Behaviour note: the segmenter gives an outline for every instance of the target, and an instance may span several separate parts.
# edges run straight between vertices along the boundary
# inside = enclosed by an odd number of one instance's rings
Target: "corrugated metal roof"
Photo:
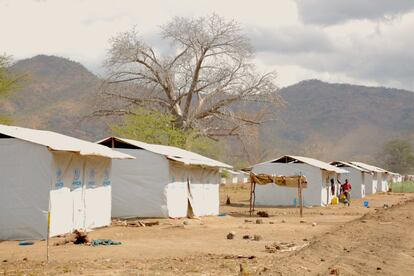
[[[360,162],[352,161],[354,162],[349,162],[357,166],[370,171],[375,172],[380,172],[389,173],[388,171],[378,167],[361,162]]]
[[[4,135],[37,144],[45,146],[54,151],[60,151],[75,152],[81,155],[88,155],[99,156],[117,159],[135,159],[132,156],[119,152],[113,150],[104,146],[93,143],[54,132],[50,131],[38,130],[14,126],[0,125],[0,133]]]
[[[275,159],[261,163],[259,164],[268,163],[277,163],[275,162],[280,161],[283,159],[288,158],[305,163],[318,168],[328,171],[330,171],[338,173],[349,173],[348,171],[331,165],[325,162],[315,159],[307,157],[299,156],[285,155]],[[255,164],[253,167],[256,166]]]
[[[341,161],[333,161],[329,163],[332,164],[330,165],[337,166],[334,164],[340,163],[338,164],[343,164],[344,166],[353,168],[358,170],[362,172],[369,173],[370,173],[372,172],[363,168],[353,164],[349,162]]]
[[[108,137],[104,139],[97,142],[98,143],[102,143],[111,139],[113,139],[135,146],[146,150],[151,152],[166,156],[168,159],[172,160],[189,165],[195,165],[212,167],[223,168],[232,168],[232,166],[213,159],[211,159],[196,153],[171,146],[152,144],[142,142],[130,139],[123,138],[117,137]]]

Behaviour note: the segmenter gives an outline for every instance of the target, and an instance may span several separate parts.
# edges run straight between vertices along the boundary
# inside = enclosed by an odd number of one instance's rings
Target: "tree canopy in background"
[[[408,173],[413,172],[414,168],[414,155],[413,148],[409,141],[401,139],[396,139],[385,142],[382,153],[379,157],[383,160],[385,168],[393,172],[404,174]]]
[[[118,135],[126,138],[138,140],[143,142],[173,146],[198,152],[213,157],[218,158],[217,144],[218,143],[209,139],[195,135],[193,131],[189,130],[184,130],[176,127],[174,123],[176,119],[170,114],[164,114],[160,112],[152,110],[147,110],[142,107],[132,111],[124,117],[123,123],[119,124],[112,124],[111,129]]]
[[[5,55],[0,55],[0,101],[2,99],[1,98],[7,96],[12,90],[16,88],[19,77],[14,75],[10,73],[8,69],[11,64],[11,59],[9,56]],[[3,124],[9,124],[11,123],[11,119],[7,117],[0,114],[0,123]]]
[[[208,137],[213,138],[246,135],[248,126],[256,126],[274,117],[274,107],[281,102],[275,82],[276,74],[273,72],[259,73],[254,66],[252,47],[237,22],[227,20],[215,14],[206,17],[192,18],[177,17],[167,24],[161,27],[161,33],[165,47],[169,49],[168,53],[162,54],[143,40],[135,30],[119,34],[112,39],[112,44],[106,64],[110,74],[104,87],[104,93],[107,97],[106,107],[95,113],[98,115],[127,114],[138,107],[163,113],[175,128],[198,137]],[[253,112],[244,112],[243,105],[260,101],[260,109]],[[180,140],[182,136],[174,137],[177,130],[174,130],[172,138]],[[131,118],[127,116],[128,125],[134,124]]]

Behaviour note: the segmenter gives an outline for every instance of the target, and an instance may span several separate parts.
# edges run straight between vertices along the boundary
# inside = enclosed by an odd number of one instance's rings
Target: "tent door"
[[[190,179],[187,176],[187,196],[188,200],[187,215],[188,218],[194,218],[195,216],[193,206],[193,199],[191,191]]]
[[[71,192],[73,197],[73,225],[74,229],[79,229],[84,228],[85,224],[85,220],[84,217],[85,213],[84,204],[84,197],[83,188],[79,188]]]

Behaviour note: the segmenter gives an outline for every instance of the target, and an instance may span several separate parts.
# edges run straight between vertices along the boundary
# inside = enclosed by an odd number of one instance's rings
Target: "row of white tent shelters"
[[[353,164],[351,162],[339,161],[334,161],[329,164],[346,170],[349,172],[346,176],[346,179],[351,183],[352,187],[351,194],[351,198],[363,198],[367,195],[375,193],[373,190],[373,179],[372,172],[368,170]]]
[[[387,192],[389,188],[388,185],[388,181],[390,174],[390,172],[381,168],[375,166],[360,162],[350,162],[353,164],[359,167],[369,171],[372,173],[373,180],[371,185],[367,187],[367,194],[374,194],[378,192]]]
[[[48,233],[48,214],[50,210],[50,236],[64,234],[80,228],[89,229],[109,225],[111,221],[111,159],[127,159],[133,157],[126,154],[114,151],[104,146],[59,134],[54,132],[37,130],[11,126],[0,125],[0,240],[45,239]]]
[[[219,187],[220,179],[219,168],[231,169],[231,166],[195,153],[178,148],[169,146],[150,144],[128,139],[116,137],[109,137],[98,142],[98,143],[135,157],[135,160],[113,161],[112,217],[128,218],[135,217],[177,217],[215,215],[219,214]]]
[[[341,174],[346,174],[349,172],[343,169],[315,159],[306,157],[285,155],[276,159],[254,165],[251,169],[254,174],[265,174],[277,176],[279,175],[290,176],[295,176],[304,175],[307,179],[307,188],[303,190],[304,205],[309,206],[326,205],[330,203],[333,196],[331,190],[330,179],[339,179]],[[259,205],[268,205],[291,206],[299,203],[298,196],[298,190],[293,188],[280,186],[273,183],[266,185],[258,185],[255,191],[256,203]]]

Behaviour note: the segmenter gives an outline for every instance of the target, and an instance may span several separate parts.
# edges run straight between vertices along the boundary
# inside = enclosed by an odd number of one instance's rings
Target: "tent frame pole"
[[[250,173],[250,185],[251,183],[250,190],[250,202],[249,211],[251,217],[254,210],[255,202],[255,191],[256,183],[255,181],[252,173]]]
[[[300,175],[298,183],[299,200],[300,206],[300,217],[303,217],[303,190],[302,179],[302,175]]]

